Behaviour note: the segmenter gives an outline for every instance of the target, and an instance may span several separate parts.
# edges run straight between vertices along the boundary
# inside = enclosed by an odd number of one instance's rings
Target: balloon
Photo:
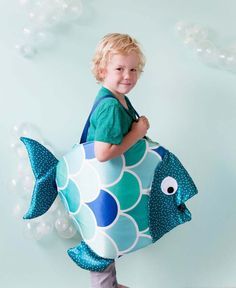
[[[49,222],[41,222],[36,226],[35,231],[35,232],[34,236],[36,240],[40,240],[41,239],[45,236],[49,234],[50,234],[53,229],[53,225]]]
[[[34,185],[34,181],[35,182],[33,177],[31,176],[33,175],[24,175],[26,176],[22,177],[21,182],[22,180],[23,194],[24,192],[23,196],[26,197],[30,197],[32,193]]]
[[[17,202],[13,208],[13,214],[17,219],[21,219],[24,215],[27,209],[29,198],[31,197],[35,181],[29,162],[25,160],[27,156],[26,151],[19,140],[22,135],[36,138],[42,143],[52,152],[54,150],[50,144],[44,139],[38,127],[28,122],[24,122],[19,125],[14,125],[11,134],[11,146],[18,157],[18,161],[16,168],[17,177],[12,177],[8,184],[9,191],[14,191],[16,196],[18,196]],[[76,231],[61,201],[58,196],[48,211],[48,212],[41,216],[34,219],[30,222],[25,222],[25,226],[23,231],[25,236],[38,241],[42,239],[46,236],[53,233],[54,230],[58,232],[55,234],[62,238],[68,239],[73,237],[76,233]]]
[[[56,220],[55,225],[55,227],[58,232],[62,232],[68,229],[69,225],[69,221],[67,217],[60,217]]]
[[[193,49],[202,61],[206,64],[213,67],[232,72],[236,73],[236,49],[222,49],[217,47],[210,38],[208,31],[204,28],[199,25],[183,22],[185,21],[178,21],[175,26],[177,32],[179,36],[182,40],[185,45]]]
[[[37,54],[37,52],[36,48],[31,45],[25,44],[23,45],[17,45],[16,47],[19,51],[22,56],[27,58],[31,58]]]
[[[20,137],[31,137],[36,140],[40,142],[42,141],[42,136],[40,131],[38,127],[35,125],[31,123],[27,122],[23,122],[23,123],[19,125],[17,131],[17,135],[15,135],[19,138]]]
[[[19,157],[19,158],[23,159],[27,159],[27,154],[22,144],[19,142],[19,143],[15,145],[16,152]]]
[[[27,15],[30,21],[29,26],[23,29],[23,33],[24,39],[22,44],[16,46],[16,47],[21,55],[26,58],[30,58],[34,57],[40,48],[45,48],[51,46],[54,40],[53,34],[55,34],[61,31],[60,29],[54,29],[61,25],[68,25],[79,18],[82,13],[82,4],[81,0],[49,0],[36,1],[20,0],[20,5],[27,9]]]
[[[20,201],[17,203],[16,204],[13,209],[13,214],[16,218],[21,219],[22,219],[23,216],[25,212],[27,206],[25,202],[21,201]]]
[[[73,237],[77,234],[77,231],[73,224],[69,225],[67,229],[63,231],[58,231],[59,236],[66,239],[69,239]]]
[[[31,171],[30,166],[28,162],[23,158],[24,159],[19,159],[19,162],[17,166],[17,172],[19,177],[21,177],[25,175],[32,175],[32,169]]]
[[[211,64],[216,64],[218,63],[217,58],[217,51],[215,45],[211,42],[207,40],[205,40],[200,42],[199,42],[196,50],[197,54],[201,59],[203,61],[206,63]]]
[[[36,224],[31,221],[27,221],[25,226],[24,227],[23,233],[25,237],[32,239],[35,238],[35,232],[36,234],[35,227],[36,229]]]
[[[18,184],[18,180],[16,178],[12,178],[9,182],[8,186],[10,191],[14,191],[14,193],[17,189]]]

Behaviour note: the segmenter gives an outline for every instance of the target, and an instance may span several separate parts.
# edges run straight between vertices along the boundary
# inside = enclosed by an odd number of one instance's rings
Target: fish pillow
[[[103,271],[116,259],[123,255],[145,247],[155,242],[172,229],[177,226],[191,220],[191,214],[184,203],[197,193],[197,189],[192,179],[177,157],[162,146],[146,137],[140,140],[122,155],[105,162],[100,162],[96,159],[94,151],[94,142],[86,142],[76,145],[58,161],[43,145],[32,139],[23,137],[21,139],[26,146],[36,181],[30,205],[28,212],[24,215],[24,219],[32,219],[45,213],[51,206],[58,194],[75,225],[80,232],[83,239],[79,245],[68,250],[68,254],[75,263],[82,268],[92,271]]]

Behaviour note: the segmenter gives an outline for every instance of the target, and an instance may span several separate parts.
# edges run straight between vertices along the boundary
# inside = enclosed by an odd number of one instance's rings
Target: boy
[[[135,111],[126,95],[133,89],[137,82],[145,64],[144,56],[137,41],[133,38],[126,34],[112,33],[103,37],[97,46],[93,60],[92,72],[97,80],[102,86],[95,100],[96,101],[100,98],[106,95],[112,95],[116,98],[108,98],[101,101],[91,116],[90,121],[90,126],[88,132],[87,141],[94,141],[95,152],[96,158],[100,161],[106,161],[116,157],[122,154],[126,151],[140,139],[145,136],[149,127],[149,120],[143,115],[137,120],[135,115]],[[111,264],[104,272],[91,272],[91,282],[93,288],[126,288],[124,286],[117,284],[115,265]]]

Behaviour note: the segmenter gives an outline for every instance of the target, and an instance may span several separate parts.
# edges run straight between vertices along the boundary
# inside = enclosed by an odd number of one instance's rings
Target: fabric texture
[[[120,144],[123,138],[129,131],[131,127],[132,123],[135,118],[135,113],[129,100],[127,96],[125,96],[126,104],[127,102],[128,109],[133,118],[127,113],[126,109],[117,99],[111,98],[106,99],[100,103],[91,116],[90,122],[90,126],[88,132],[87,141],[99,141],[114,144]],[[104,87],[102,87],[96,96],[95,101],[106,95],[113,95],[109,90]]]

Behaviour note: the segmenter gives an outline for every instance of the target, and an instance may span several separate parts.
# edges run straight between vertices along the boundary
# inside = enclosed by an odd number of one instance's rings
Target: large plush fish
[[[75,145],[72,150],[58,161],[46,148],[36,141],[28,138],[21,138],[27,149],[36,181],[29,210],[25,215],[24,219],[32,219],[45,213],[51,206],[58,194],[80,232],[83,240],[78,246],[68,250],[68,254],[76,264],[85,269],[93,271],[102,271],[118,257],[142,248],[153,243],[175,227],[191,219],[191,214],[184,203],[198,192],[190,176],[176,156],[163,147],[147,138],[140,140],[125,153],[118,157],[105,162],[99,162],[96,158],[94,152],[94,141]]]

